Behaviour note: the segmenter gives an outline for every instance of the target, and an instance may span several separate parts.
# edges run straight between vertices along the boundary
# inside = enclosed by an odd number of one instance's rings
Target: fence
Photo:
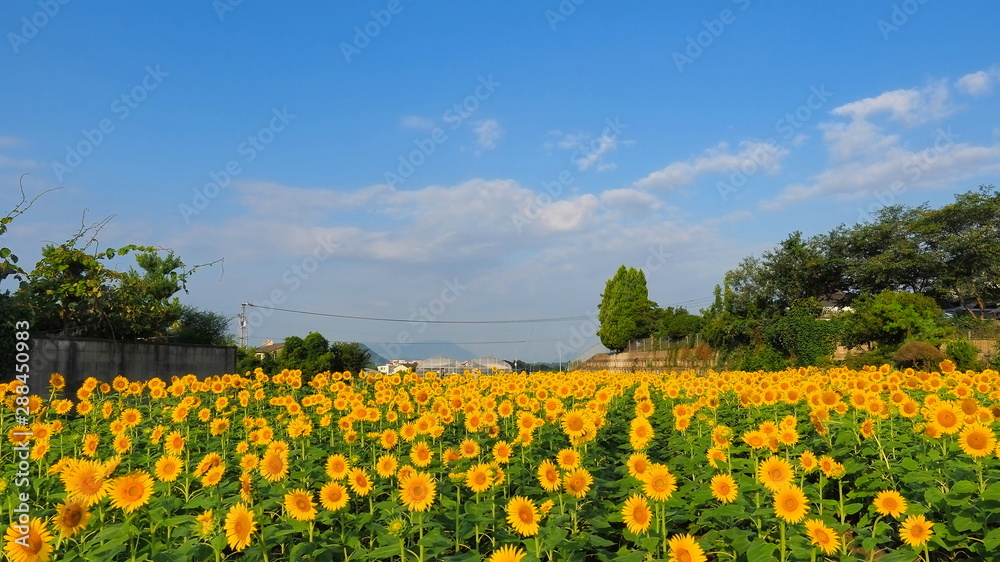
[[[30,373],[29,386],[33,394],[46,395],[50,374],[58,372],[66,378],[67,393],[74,393],[86,378],[92,376],[103,382],[111,382],[116,375],[123,375],[132,380],[144,381],[156,377],[167,380],[174,375],[194,374],[201,377],[235,372],[236,348],[232,346],[217,346],[139,342],[127,342],[89,338],[69,338],[36,336],[29,363]]]

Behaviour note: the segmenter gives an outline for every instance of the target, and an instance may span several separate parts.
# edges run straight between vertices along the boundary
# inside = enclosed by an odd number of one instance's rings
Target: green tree
[[[625,349],[630,340],[649,336],[653,329],[653,316],[652,311],[656,304],[649,300],[645,276],[643,271],[621,265],[614,277],[608,281],[602,294],[598,317],[600,324],[598,335],[604,345],[614,352],[619,352]]]
[[[910,340],[919,340],[939,344],[949,335],[950,329],[941,309],[932,298],[919,294],[884,291],[874,296],[864,296],[852,303],[854,311],[844,316],[845,328],[844,343],[850,347],[867,344],[873,344],[891,351]]]
[[[171,341],[175,343],[185,343],[215,345],[233,345],[235,339],[230,330],[230,319],[223,315],[214,311],[204,310],[188,305],[181,305],[177,320],[171,328]]]
[[[767,329],[766,336],[770,345],[787,357],[790,364],[796,366],[822,365],[830,362],[840,337],[840,319],[829,320],[821,319],[822,308],[816,300],[802,302],[779,315]]]
[[[700,316],[691,314],[683,307],[668,307],[664,309],[655,309],[657,313],[654,335],[659,338],[667,339],[676,341],[694,335],[700,331],[703,320]]]

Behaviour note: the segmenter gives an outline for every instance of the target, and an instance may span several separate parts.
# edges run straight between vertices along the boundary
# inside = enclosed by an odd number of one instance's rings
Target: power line
[[[501,324],[524,323],[558,322],[576,320],[590,319],[592,316],[576,316],[533,319],[507,320],[480,320],[476,321],[470,320],[461,321],[447,320],[429,320],[412,318],[408,319],[400,319],[344,315],[270,307],[262,307],[247,302],[247,306],[277,311],[309,315],[359,320],[410,323],[445,324]]]

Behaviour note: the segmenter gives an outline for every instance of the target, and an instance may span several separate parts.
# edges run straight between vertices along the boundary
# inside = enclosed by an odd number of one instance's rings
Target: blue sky
[[[811,236],[859,219],[885,203],[945,205],[955,193],[996,182],[1000,165],[1000,42],[994,30],[1000,8],[987,2],[850,2],[780,6],[749,0],[627,6],[592,0],[494,3],[370,1],[342,5],[202,1],[138,7],[132,2],[8,1],[1,19],[0,65],[7,80],[0,101],[0,209],[17,204],[19,175],[29,195],[57,186],[15,223],[3,241],[31,265],[45,242],[63,242],[81,225],[116,215],[100,235],[102,245],[147,244],[173,249],[190,265],[224,258],[224,265],[198,271],[182,301],[235,316],[244,302],[344,315],[445,320],[496,320],[577,317],[563,322],[486,325],[371,322],[276,312],[252,317],[251,344],[317,330],[332,340],[362,341],[391,356],[398,341],[449,340],[477,353],[536,360],[568,359],[596,342],[591,320],[605,282],[621,263],[645,269],[652,299],[664,306],[685,303],[694,311],[708,304],[714,286],[743,256],[769,249],[795,229]],[[399,352],[402,358],[421,358],[419,345]]]

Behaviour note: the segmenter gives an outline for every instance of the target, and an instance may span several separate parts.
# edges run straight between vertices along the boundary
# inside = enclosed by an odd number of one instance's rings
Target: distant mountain
[[[462,361],[470,360],[476,357],[474,353],[453,343],[444,341],[425,342],[414,344],[364,343],[372,352],[372,356],[377,365],[382,365],[388,363],[388,359],[398,359],[411,361],[422,360],[439,355]]]

